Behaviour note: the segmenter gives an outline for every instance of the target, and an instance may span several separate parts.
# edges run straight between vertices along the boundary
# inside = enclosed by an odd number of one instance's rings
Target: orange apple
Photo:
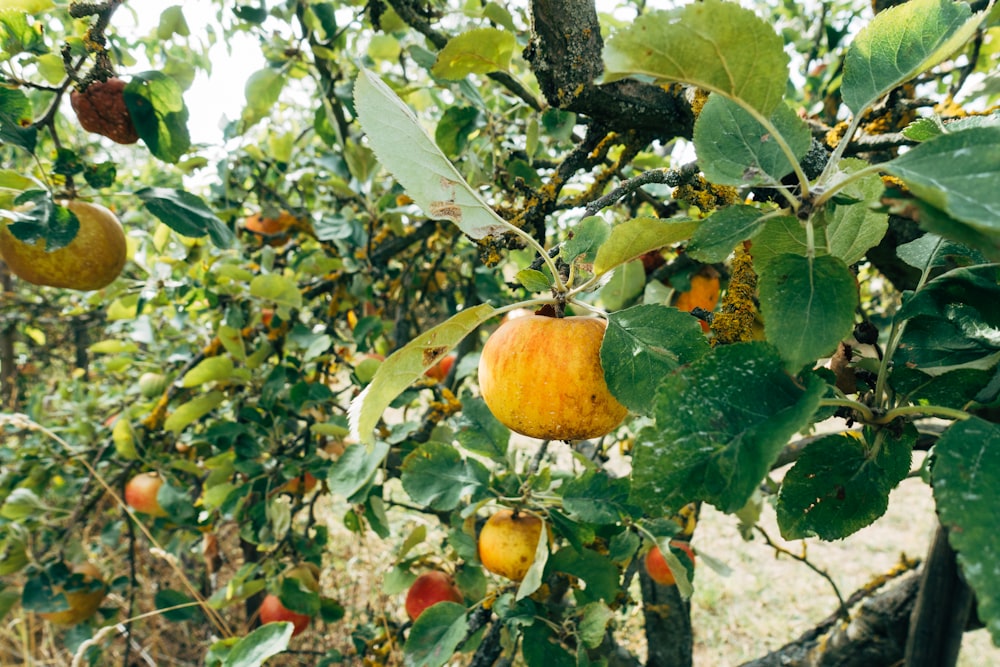
[[[107,592],[108,588],[96,566],[89,562],[72,566],[72,573],[65,586],[58,588],[66,599],[69,608],[65,610],[52,612],[40,612],[38,616],[52,623],[63,625],[75,625],[91,617],[97,611]]]
[[[285,621],[293,623],[293,631],[292,636],[296,636],[302,633],[308,626],[311,620],[310,616],[294,612],[286,608],[281,602],[278,596],[274,594],[268,594],[263,600],[259,610],[259,619],[262,624]]]
[[[616,400],[607,387],[600,359],[600,349],[607,326],[606,320],[580,316],[561,318],[527,315],[503,322],[486,342],[482,351],[478,376],[482,397],[495,417],[509,428],[524,435],[540,439],[573,440],[601,437],[617,427],[627,414],[627,409]]]
[[[0,221],[0,255],[13,273],[29,283],[87,291],[100,289],[111,283],[121,272],[127,257],[126,237],[118,218],[106,207],[78,200],[59,203],[74,213],[79,221],[79,229],[75,238],[65,247],[47,253],[45,240],[30,244],[15,237],[4,222]]]
[[[280,246],[288,242],[288,231],[297,221],[297,217],[287,211],[282,210],[277,217],[266,217],[259,213],[255,213],[246,217],[244,221],[244,227],[259,237],[261,241],[274,246]]]
[[[541,534],[542,520],[532,515],[507,509],[501,509],[489,517],[479,534],[478,543],[478,555],[483,566],[489,571],[515,581],[521,581],[532,565]]]
[[[307,471],[302,475],[290,480],[280,487],[279,491],[283,491],[295,495],[302,495],[311,491],[317,486],[318,482],[317,478],[311,473]]]
[[[464,603],[464,598],[455,585],[452,577],[441,571],[433,570],[420,574],[408,590],[405,601],[406,612],[411,621],[415,621],[425,609],[438,603],[447,601],[459,603]]]
[[[646,553],[644,562],[647,572],[652,579],[662,585],[675,585],[676,581],[674,574],[668,565],[660,549],[655,546]],[[671,550],[679,550],[685,553],[692,569],[694,567],[695,555],[688,542],[682,541],[670,541]],[[686,558],[680,556],[682,564]]]
[[[164,482],[157,472],[145,472],[135,476],[126,483],[124,494],[125,502],[136,511],[155,517],[163,517],[168,515],[158,501],[158,493]]]
[[[441,359],[434,365],[425,371],[425,375],[439,382],[443,382],[447,377],[456,360],[456,354],[449,354]]]

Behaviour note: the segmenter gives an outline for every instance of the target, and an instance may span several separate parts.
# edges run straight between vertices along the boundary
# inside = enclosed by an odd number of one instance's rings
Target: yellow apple
[[[521,512],[516,513],[508,509],[502,509],[490,516],[480,532],[478,540],[478,555],[483,566],[489,571],[515,581],[521,581],[529,570],[534,560],[542,528],[542,521],[537,517]]]
[[[627,414],[627,409],[614,398],[606,384],[600,358],[600,349],[607,324],[605,320],[594,317],[553,318],[533,314],[507,320],[489,337],[483,349],[479,366],[479,385],[484,400],[496,418],[513,431],[538,439],[573,440],[601,437],[617,427]]]
[[[0,255],[14,274],[24,280],[35,284],[86,291],[100,289],[111,283],[120,273],[126,261],[127,249],[126,239],[121,225],[113,213],[102,206],[78,200],[61,203],[76,215],[79,221],[79,232],[69,245],[51,252],[45,251],[45,240],[30,245],[13,236],[6,224],[0,223]]]
[[[52,623],[63,625],[72,625],[80,623],[93,615],[99,607],[107,592],[107,587],[98,568],[89,562],[72,566],[73,573],[67,582],[68,586],[60,589],[66,599],[69,609],[53,612],[39,612],[40,617]]]

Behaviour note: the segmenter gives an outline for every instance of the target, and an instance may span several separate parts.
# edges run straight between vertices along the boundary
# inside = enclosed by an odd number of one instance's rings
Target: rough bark
[[[603,41],[594,0],[534,0],[531,5],[532,37],[524,55],[531,65],[547,102],[554,107],[582,114],[614,129],[633,129],[655,133],[659,138],[690,137],[693,131],[694,115],[682,89],[677,86],[668,91],[656,85],[630,80],[624,80],[599,85],[594,82],[603,72]]]
[[[886,667],[899,664],[903,658],[910,622],[911,613],[919,591],[921,574],[914,573],[905,577],[894,586],[864,600],[853,614],[848,622],[825,623],[807,632],[792,642],[761,658],[746,663],[741,667]]]
[[[922,573],[919,593],[912,612],[905,654],[905,667],[950,667],[956,665],[961,646],[962,637],[969,620],[973,599],[972,591],[961,577],[955,554],[947,540],[947,529],[939,525]]]

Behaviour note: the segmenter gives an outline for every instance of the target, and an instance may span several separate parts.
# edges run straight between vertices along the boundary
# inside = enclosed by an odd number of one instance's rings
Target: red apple
[[[463,603],[464,599],[451,577],[443,572],[434,570],[420,574],[408,590],[405,601],[406,611],[411,621],[415,621],[425,609],[437,603],[447,601],[459,603]]]
[[[425,375],[439,382],[443,382],[447,377],[456,359],[456,354],[449,354],[438,361],[436,364],[425,371]]]
[[[310,616],[293,612],[285,607],[281,602],[278,596],[274,594],[268,594],[264,599],[260,607],[259,614],[259,619],[262,624],[286,621],[292,623],[294,628],[292,636],[296,636],[303,632],[308,626],[311,620]]]
[[[645,567],[650,577],[659,584],[669,586],[676,583],[674,574],[668,565],[662,553],[658,547],[654,546],[645,556]],[[682,541],[670,541],[671,550],[679,550],[686,554],[690,567],[694,568],[695,556],[693,551],[688,542]],[[685,559],[682,555],[680,558],[683,564]]]
[[[168,515],[158,501],[158,493],[164,482],[157,472],[145,472],[135,476],[126,483],[124,494],[125,502],[136,511],[155,517],[163,517]]]

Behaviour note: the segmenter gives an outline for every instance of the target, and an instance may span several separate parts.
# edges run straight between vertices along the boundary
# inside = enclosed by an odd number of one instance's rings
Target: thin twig
[[[759,524],[754,527],[763,537],[767,545],[774,549],[777,553],[786,555],[804,564],[822,577],[827,580],[834,592],[839,602],[839,615],[845,620],[849,619],[848,608],[836,584],[830,575],[824,570],[815,565],[804,556],[800,556],[777,544],[772,540],[767,532]]]
[[[625,196],[648,184],[665,184],[675,188],[687,182],[697,174],[698,168],[695,163],[690,163],[676,170],[666,169],[655,169],[647,171],[623,182],[609,193],[590,202],[585,209],[585,215],[590,216],[607,207],[612,205]]]

